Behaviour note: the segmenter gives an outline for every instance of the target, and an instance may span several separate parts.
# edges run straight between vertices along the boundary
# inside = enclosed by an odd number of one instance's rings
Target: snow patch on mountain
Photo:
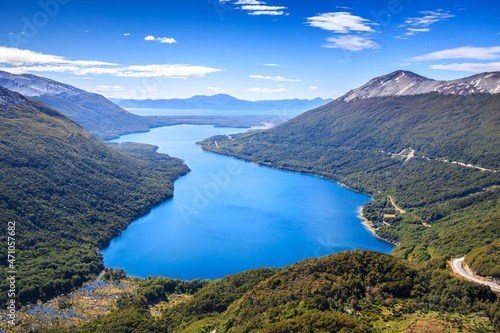
[[[500,72],[488,73],[483,73],[460,79],[447,81],[440,81],[429,79],[409,71],[401,71],[401,70],[386,75],[375,78],[359,88],[352,90],[340,98],[347,102],[358,99],[363,99],[376,97],[414,95],[432,92],[438,92],[443,94],[468,95],[479,93],[500,93]]]
[[[0,85],[8,89],[29,97],[35,97],[45,95],[57,96],[64,94],[70,96],[89,94],[89,93],[83,90],[52,80],[43,77],[27,74],[17,75],[2,71],[0,71]]]

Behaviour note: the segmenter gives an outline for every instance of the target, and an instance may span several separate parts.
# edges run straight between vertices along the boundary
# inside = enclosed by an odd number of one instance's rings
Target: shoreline
[[[400,245],[392,242],[379,236],[376,232],[376,230],[371,226],[369,222],[363,215],[363,208],[362,206],[357,210],[358,216],[362,221],[362,223],[373,235],[374,236],[379,239],[395,246],[396,247]]]

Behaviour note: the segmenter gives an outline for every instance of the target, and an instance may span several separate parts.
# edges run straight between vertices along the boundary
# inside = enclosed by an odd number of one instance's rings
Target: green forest
[[[494,332],[493,328],[482,317],[489,316],[496,327],[500,326],[499,305],[497,297],[489,288],[458,279],[448,273],[446,259],[432,260],[420,268],[414,268],[407,261],[373,251],[357,250],[342,252],[323,257],[308,259],[281,269],[258,268],[232,275],[210,282],[202,281],[182,282],[178,280],[159,278],[139,281],[139,287],[135,295],[120,300],[118,310],[109,315],[78,327],[56,329],[49,332],[198,332],[273,332],[277,333],[294,332],[360,332],[397,331],[399,323],[417,319],[432,318],[431,323],[465,332]],[[159,319],[154,319],[150,312],[150,307],[161,300],[167,300],[176,288],[193,295],[189,300],[164,311]]]
[[[20,304],[48,299],[79,287],[84,282],[96,277],[104,269],[99,249],[106,246],[111,239],[122,231],[135,219],[145,214],[152,208],[172,196],[173,181],[190,170],[181,160],[155,153],[156,147],[137,144],[107,145],[99,141],[82,127],[57,111],[36,100],[28,99],[0,87],[0,95],[3,100],[12,99],[15,107],[1,107],[0,130],[0,203],[1,218],[0,241],[6,245],[8,221],[16,221],[16,264],[19,268],[17,276],[17,294]],[[8,281],[4,278],[0,283],[0,299],[4,304],[8,296],[6,292]],[[4,270],[7,263],[7,253],[3,250],[0,254],[0,262]]]

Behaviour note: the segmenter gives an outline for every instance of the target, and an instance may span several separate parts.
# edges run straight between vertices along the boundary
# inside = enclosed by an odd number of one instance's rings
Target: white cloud
[[[245,5],[241,7],[242,10],[261,11],[274,11],[286,9],[288,7],[280,6],[276,6],[258,5]]]
[[[264,4],[265,2],[254,0],[240,0],[234,3],[236,5],[255,5]]]
[[[173,38],[161,37],[163,38],[158,38],[159,43],[166,43],[171,44],[176,43],[176,40]]]
[[[124,89],[122,86],[119,85],[115,86],[111,86],[102,84],[94,87],[96,89],[103,91],[120,91]]]
[[[440,9],[434,11],[422,11],[418,13],[425,15],[421,17],[413,17],[405,19],[405,24],[413,26],[421,26],[425,27],[435,23],[441,22],[446,20],[455,16],[448,11],[444,11]]]
[[[252,11],[254,12],[249,12],[248,15],[263,15],[280,16],[285,14],[285,12],[283,11]]]
[[[329,48],[336,48],[345,49],[351,51],[360,51],[366,49],[377,49],[381,46],[369,38],[357,35],[344,35],[346,36],[333,37],[327,38],[327,44],[324,45],[324,47]]]
[[[273,67],[281,67],[281,65],[277,64],[263,64],[264,66]]]
[[[424,16],[418,17],[414,17],[406,18],[404,24],[397,26],[400,28],[406,28],[406,32],[401,36],[396,36],[396,38],[401,39],[409,39],[406,37],[412,36],[420,32],[429,32],[431,28],[427,28],[432,24],[441,22],[453,17],[455,17],[449,11],[445,11],[441,9],[434,11],[424,11],[418,12]]]
[[[431,30],[428,28],[408,28],[407,30],[410,32],[416,33],[417,32],[428,32]]]
[[[162,43],[173,44],[177,42],[174,38],[164,37],[159,37],[155,38],[155,37],[151,35],[144,37],[144,40],[149,41],[156,41],[160,43]]]
[[[58,65],[60,66],[50,65],[39,65],[37,66],[27,66],[5,67],[0,67],[0,70],[9,72],[13,74],[21,74],[29,72],[70,72],[75,73],[81,68],[74,66],[64,66]]]
[[[84,66],[89,65],[116,65],[116,64],[104,62],[97,61],[75,60],[77,61],[68,60],[63,57],[53,55],[49,55],[35,52],[29,50],[25,50],[14,48],[4,47],[0,46],[0,63],[4,63],[17,65],[26,64],[47,64],[51,63],[80,65]]]
[[[431,65],[432,70],[433,69],[448,70],[452,71],[475,72],[481,72],[500,71],[500,61],[495,63],[455,63],[446,65],[442,64]]]
[[[224,93],[228,92],[226,90],[219,87],[207,87],[207,89],[213,91],[217,93]]]
[[[308,89],[315,90],[319,89],[318,88],[317,86],[312,86]]]
[[[431,60],[452,59],[458,59],[462,58],[465,59],[486,60],[490,60],[500,58],[500,46],[490,47],[478,47],[466,46],[462,47],[434,52],[426,55],[413,57],[413,58],[409,60],[418,61],[427,61]]]
[[[117,76],[126,77],[152,77],[175,78],[180,78],[201,77],[207,74],[220,71],[222,70],[201,66],[194,66],[182,64],[166,65],[160,65],[152,64],[150,65],[138,65],[125,67],[124,70],[116,74]]]
[[[247,89],[250,92],[269,93],[276,93],[283,92],[287,92],[289,91],[284,88],[280,88],[274,89],[266,88],[255,87]]]
[[[124,36],[130,36],[130,33],[124,33]]]
[[[284,11],[288,8],[284,6],[279,6],[269,5],[266,1],[252,0],[237,0],[233,2],[233,5],[242,5],[234,8],[237,9],[247,11],[248,16],[249,15],[257,16],[262,15],[275,16],[290,15]],[[232,2],[229,0],[218,0],[223,3]]]
[[[258,79],[264,79],[276,81],[289,82],[300,82],[303,80],[297,79],[290,79],[280,76],[273,76],[275,77],[269,76],[255,75],[251,75],[248,77]]]
[[[338,33],[348,33],[352,31],[367,32],[375,32],[371,26],[372,25],[377,25],[376,23],[372,23],[370,20],[357,16],[353,15],[348,12],[330,12],[307,18],[309,26],[316,27],[326,30],[331,31]]]
[[[219,69],[203,66],[195,66],[187,64],[157,64],[125,66],[106,62],[81,60],[69,60],[59,56],[42,54],[27,50],[22,50],[14,48],[0,47],[0,69],[17,74],[32,72],[64,72],[79,75],[83,75],[92,74],[96,75],[107,74],[122,77],[151,77],[174,78],[182,78],[201,77],[210,73],[222,71]]]

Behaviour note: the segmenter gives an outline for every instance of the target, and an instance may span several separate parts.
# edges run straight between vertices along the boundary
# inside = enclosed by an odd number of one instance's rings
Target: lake
[[[394,246],[378,239],[362,224],[357,211],[363,203],[370,201],[370,197],[347,189],[335,183],[321,178],[276,170],[255,165],[228,157],[202,151],[196,142],[216,134],[229,135],[242,130],[201,125],[181,125],[153,129],[149,132],[122,136],[113,142],[138,142],[159,145],[159,152],[184,159],[192,171],[175,182],[174,198],[156,207],[148,214],[136,220],[123,232],[112,240],[109,246],[102,250],[105,266],[122,268],[130,275],[144,277],[154,275],[185,279],[214,279],[238,272],[258,267],[284,267],[306,258],[325,255],[348,249],[369,249],[389,253]]]

